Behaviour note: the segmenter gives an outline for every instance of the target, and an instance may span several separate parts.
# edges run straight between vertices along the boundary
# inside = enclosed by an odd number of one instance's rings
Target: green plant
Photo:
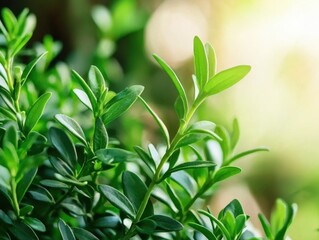
[[[32,80],[31,73],[38,62],[47,60],[44,52],[26,65],[22,64],[23,49],[32,35],[32,24],[34,17],[25,10],[16,18],[9,9],[2,9],[3,22],[0,26],[5,42],[1,47],[0,58],[1,85],[0,90],[0,111],[1,115],[0,126],[0,191],[1,197],[0,222],[0,239],[61,239],[65,240],[122,239],[201,239],[260,239],[247,229],[246,224],[249,218],[244,212],[239,202],[235,200],[229,203],[216,218],[208,211],[200,210],[205,204],[205,200],[213,195],[219,183],[239,173],[241,169],[232,165],[238,159],[252,153],[268,149],[258,148],[235,154],[234,150],[239,138],[239,127],[236,119],[233,123],[232,132],[209,121],[194,121],[193,117],[198,107],[210,96],[218,93],[232,86],[243,78],[250,70],[250,66],[238,66],[216,73],[216,59],[214,49],[208,44],[204,45],[197,36],[194,40],[194,51],[195,73],[193,77],[195,91],[192,97],[188,96],[174,71],[159,56],[153,55],[157,62],[168,75],[176,88],[179,96],[175,103],[175,108],[179,121],[178,132],[172,136],[163,122],[142,97],[143,87],[138,85],[128,87],[117,93],[110,90],[99,68],[91,66],[86,82],[76,71],[72,71],[72,81],[83,89],[76,88],[72,91],[84,105],[86,119],[80,122],[91,121],[88,127],[84,128],[72,117],[59,113],[53,118],[47,117],[44,122],[42,115],[61,111],[57,107],[64,103],[63,99],[58,105],[47,104],[51,97],[60,98],[60,87],[50,86],[51,93],[30,92],[28,87]],[[129,109],[137,101],[141,102],[157,124],[163,135],[164,147],[158,148],[151,144],[146,147],[134,146],[134,152],[125,149],[117,139],[109,135],[108,126]],[[280,200],[269,224],[261,214],[260,218],[267,239],[283,240],[294,215],[294,208]],[[218,159],[216,151],[222,155],[222,159]],[[46,76],[44,68],[40,76]],[[29,96],[36,93],[39,97]]]

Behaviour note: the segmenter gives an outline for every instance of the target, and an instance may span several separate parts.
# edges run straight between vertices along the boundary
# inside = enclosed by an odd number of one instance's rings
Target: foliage
[[[171,135],[164,123],[141,95],[145,87],[138,85],[130,86],[117,93],[111,91],[100,69],[92,65],[86,81],[74,70],[68,75],[72,79],[66,86],[72,88],[77,100],[71,97],[65,99],[71,90],[65,90],[57,79],[61,77],[58,72],[49,73],[48,66],[54,55],[54,42],[47,39],[43,45],[47,51],[36,56],[25,66],[22,61],[26,56],[25,46],[32,35],[34,18],[26,9],[16,18],[9,9],[3,9],[0,29],[5,40],[0,53],[0,105],[1,118],[0,123],[0,192],[1,196],[0,217],[0,239],[76,239],[83,240],[106,239],[225,239],[261,239],[247,228],[248,217],[244,212],[239,201],[233,200],[216,217],[208,210],[202,210],[205,200],[211,196],[219,183],[239,173],[241,169],[232,164],[241,157],[259,151],[266,151],[266,148],[258,148],[235,154],[234,150],[239,138],[239,123],[234,119],[232,132],[209,121],[194,121],[193,117],[198,107],[209,97],[230,87],[242,79],[250,70],[249,66],[237,66],[217,73],[215,51],[209,44],[204,45],[197,36],[194,40],[194,51],[195,73],[193,77],[195,91],[192,97],[187,95],[181,81],[167,63],[155,54],[154,58],[171,79],[179,95],[175,103],[175,109],[179,119],[179,127],[176,135]],[[165,147],[160,149],[151,144],[146,147],[134,146],[134,152],[126,149],[108,132],[109,125],[123,115],[137,100],[143,104],[161,130]],[[267,239],[283,239],[295,213],[295,208],[279,199],[269,224],[264,215],[259,215]],[[46,81],[53,79],[45,90],[45,83],[37,90],[33,81],[41,76]],[[74,111],[63,112],[63,105],[71,102]],[[42,63],[45,67],[39,70],[35,68]],[[217,154],[222,154],[222,159],[218,159]]]

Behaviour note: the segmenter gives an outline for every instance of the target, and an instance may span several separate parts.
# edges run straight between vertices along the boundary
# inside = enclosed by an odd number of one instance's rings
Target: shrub
[[[0,95],[0,146],[0,192],[1,196],[0,217],[0,239],[61,239],[65,240],[124,239],[252,239],[262,239],[247,227],[249,217],[244,212],[239,201],[234,199],[215,217],[205,205],[206,200],[215,192],[219,183],[240,173],[241,169],[232,165],[239,159],[249,154],[268,149],[258,148],[239,153],[234,151],[239,138],[239,123],[234,119],[232,132],[209,121],[193,121],[196,110],[207,98],[232,86],[243,78],[250,70],[249,66],[237,66],[217,73],[215,51],[209,44],[204,45],[198,37],[194,37],[194,54],[195,72],[193,79],[195,92],[192,96],[187,95],[179,78],[163,59],[154,54],[155,60],[172,81],[178,93],[175,108],[179,121],[177,134],[171,135],[163,122],[142,96],[143,86],[133,85],[117,93],[110,90],[100,70],[94,66],[90,67],[87,82],[74,70],[69,78],[61,75],[58,71],[49,71],[48,66],[54,54],[54,42],[48,37],[42,46],[46,50],[24,66],[23,62],[34,55],[37,51],[26,50],[25,46],[31,37],[34,25],[34,17],[25,10],[16,18],[9,9],[3,9],[0,27],[4,40],[0,54],[0,74],[1,78]],[[164,146],[135,146],[133,151],[128,150],[108,131],[108,127],[132,106],[137,101],[141,102],[157,124],[162,133]],[[283,240],[295,213],[295,207],[278,199],[269,223],[263,215],[259,215],[267,239]],[[74,117],[63,114],[64,104],[71,104]],[[73,85],[77,87],[73,91],[78,100],[68,96]],[[60,78],[73,80],[63,84]],[[218,152],[222,154],[221,161],[216,157]],[[42,81],[41,87],[37,86]]]

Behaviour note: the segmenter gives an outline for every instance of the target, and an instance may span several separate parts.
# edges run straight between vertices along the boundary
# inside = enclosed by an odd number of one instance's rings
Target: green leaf
[[[3,145],[3,149],[0,148],[0,164],[9,170],[12,177],[16,177],[18,171],[19,159],[16,150],[14,146],[11,142],[4,142]]]
[[[18,132],[14,125],[12,124],[10,124],[6,130],[5,134],[4,135],[3,140],[1,141],[5,142],[3,143],[10,142],[16,149],[18,145]]]
[[[128,171],[125,171],[122,175],[122,185],[125,196],[128,198],[133,205],[136,211],[137,210],[138,210],[146,194],[147,190],[147,188],[145,184],[137,175],[132,172]]]
[[[72,70],[72,78],[76,80],[81,86],[87,95],[91,103],[91,105],[94,110],[95,111],[97,103],[97,100],[94,94],[88,85],[85,81],[76,71]]]
[[[138,154],[141,159],[147,166],[152,172],[152,173],[156,173],[155,172],[156,165],[154,161],[144,149],[138,146],[135,146],[134,149],[137,154]]]
[[[10,119],[16,122],[17,120],[16,116],[10,111],[3,107],[0,107],[0,113]]]
[[[230,164],[238,159],[256,152],[269,151],[269,149],[264,147],[260,147],[258,148],[257,148],[245,151],[238,154],[232,157],[226,161],[225,161],[223,165],[230,165]]]
[[[232,149],[234,149],[238,142],[240,134],[240,130],[238,120],[235,118],[233,121],[233,127],[231,137],[231,145]]]
[[[183,107],[183,102],[180,96],[178,96],[174,104],[174,108],[176,113],[177,113],[178,118],[180,121],[183,120],[184,117],[186,113],[185,112],[184,105]]]
[[[67,203],[63,202],[62,204],[61,202],[61,206],[67,210],[71,213],[72,213],[78,216],[84,216],[85,214],[85,212],[80,208],[82,207],[80,207],[72,202],[73,203]]]
[[[183,225],[178,221],[177,221],[170,217],[162,215],[154,215],[152,216],[146,219],[148,219],[153,220],[157,225],[156,231],[162,231],[166,232],[171,231],[179,231],[183,229]]]
[[[204,140],[205,137],[207,137],[208,133],[204,132],[194,132],[196,131],[185,134],[180,140],[179,140],[176,146],[176,149],[179,148],[183,147],[188,146],[193,143],[203,140]]]
[[[77,155],[75,149],[75,147],[66,133],[58,128],[53,127],[49,129],[49,138],[52,144],[57,150],[60,154],[63,160],[67,162],[68,163],[70,167],[74,168],[76,166],[77,160]]]
[[[54,202],[54,200],[52,196],[49,191],[42,187],[40,189],[39,185],[38,188],[30,190],[28,192],[32,197],[34,199],[38,201],[53,204]]]
[[[32,33],[28,33],[23,36],[18,38],[18,40],[14,43],[10,49],[12,49],[11,53],[11,57],[15,56],[26,44],[30,39],[32,37]]]
[[[106,129],[100,117],[96,118],[95,125],[93,141],[93,147],[94,151],[96,151],[100,149],[104,149],[107,148],[109,139],[108,136]]]
[[[91,66],[89,72],[88,81],[89,79],[88,83],[92,91],[96,97],[98,100],[99,98],[106,87],[104,78],[102,74],[99,69],[95,66]]]
[[[66,189],[70,187],[66,184],[62,182],[55,180],[47,179],[45,179],[40,181],[40,184],[46,187],[57,188],[62,189]]]
[[[134,207],[128,198],[122,193],[116,189],[110,186],[106,185],[100,185],[98,186],[100,191],[104,196],[110,203],[124,212],[128,215],[133,218],[135,218],[136,213]]]
[[[25,194],[29,188],[35,177],[37,172],[37,168],[34,168],[27,172],[19,182],[16,189],[17,197],[19,203],[21,202]]]
[[[197,231],[203,234],[207,239],[212,240],[218,240],[211,230],[204,226],[193,222],[189,222],[191,223],[188,223],[188,225]]]
[[[11,96],[11,94],[8,90],[1,86],[0,87],[0,95],[2,99],[7,106],[11,111],[12,113],[16,113],[16,112],[15,108],[13,104],[13,100]]]
[[[39,239],[33,230],[27,225],[21,222],[17,222],[13,225],[15,226],[10,227],[9,230],[13,236],[14,236],[18,239],[16,240],[26,240],[24,239],[33,240],[39,240]]]
[[[181,201],[174,190],[167,181],[166,183],[166,190],[171,200],[176,208],[177,208],[178,212],[179,213],[183,213],[184,209],[183,205]]]
[[[37,99],[37,100],[28,110],[26,114],[26,120],[24,126],[24,132],[28,134],[33,128],[37,123],[42,115],[45,107],[52,94],[50,93],[46,93],[42,95]]]
[[[225,214],[226,214],[227,211],[230,211],[234,216],[235,217],[239,216],[240,215],[244,214],[243,208],[242,207],[240,203],[237,199],[232,200],[223,210],[222,210],[220,214],[221,216]]]
[[[93,108],[90,100],[87,94],[87,93],[82,90],[78,89],[74,89],[73,91],[79,100],[88,108],[92,111],[93,111]]]
[[[25,217],[23,220],[23,222],[29,226],[33,229],[40,232],[44,232],[46,231],[46,227],[45,226],[39,219],[30,217]]]
[[[10,225],[14,224],[13,223],[11,219],[4,211],[0,209],[0,220],[4,223]]]
[[[60,124],[61,124],[71,133],[77,138],[84,144],[87,145],[87,144],[84,133],[80,125],[73,119],[65,115],[61,114],[56,114],[55,117]]]
[[[168,130],[167,129],[167,128],[163,122],[158,116],[151,108],[141,96],[139,96],[139,98],[149,112],[153,117],[154,119],[157,123],[160,128],[161,131],[165,138],[166,144],[168,148],[170,144],[170,139]]]
[[[96,219],[93,224],[94,227],[103,228],[115,228],[121,224],[121,218],[120,220],[119,216],[113,215],[108,215],[110,216],[106,216]]]
[[[95,235],[88,231],[82,228],[72,228],[74,234],[76,238],[76,239],[81,240],[99,240]]]
[[[184,111],[185,114],[189,111],[188,110],[188,103],[186,94],[184,89],[180,81],[175,73],[165,61],[158,56],[154,54],[153,56],[155,59],[166,73],[168,74],[176,88],[181,99],[183,103]],[[185,116],[184,114],[184,118]]]
[[[215,174],[213,180],[214,183],[216,183],[220,181],[222,181],[228,178],[240,173],[241,171],[241,169],[237,167],[229,166],[224,166],[226,167],[221,167]]]
[[[229,232],[222,222],[219,220],[214,216],[208,212],[203,210],[199,210],[198,212],[208,217],[211,221],[216,223],[216,224],[223,234],[224,235],[226,240],[232,240],[231,236]]]
[[[295,204],[289,205],[286,203],[287,208],[284,225],[283,226],[277,234],[276,233],[275,240],[279,240],[284,239],[288,228],[290,224],[291,224],[294,217],[297,211],[297,205]],[[276,201],[282,201],[280,199]]]
[[[15,16],[10,9],[6,8],[3,8],[2,11],[2,17],[5,25],[8,31],[8,32],[12,32],[17,22],[17,20]]]
[[[268,221],[265,217],[264,215],[260,214],[258,214],[259,219],[263,228],[265,234],[268,239],[273,239],[273,235],[271,229],[270,230],[270,225]]]
[[[206,53],[208,60],[208,70],[209,74],[208,79],[210,79],[215,75],[216,71],[217,63],[216,54],[214,48],[208,43],[206,43],[205,46]]]
[[[165,172],[165,174],[161,177],[161,181],[162,180],[166,178],[171,174],[174,172],[178,172],[178,171],[190,169],[205,168],[210,168],[216,166],[216,164],[212,162],[204,161],[198,160],[200,161],[185,162],[176,166],[177,167],[172,168]]]
[[[20,216],[26,216],[32,213],[32,212],[34,208],[34,206],[30,205],[27,205],[23,206],[20,210]]]
[[[59,229],[61,235],[63,240],[76,240],[76,239],[72,230],[62,219],[59,219],[58,225]]]
[[[52,166],[57,172],[63,176],[73,176],[74,174],[74,172],[68,164],[67,162],[63,161],[60,159],[54,156],[49,155],[49,160]]]
[[[212,78],[209,81],[205,87],[205,91],[206,95],[211,95],[216,94],[232,86],[238,82],[248,74],[251,69],[251,67],[246,65],[240,65],[242,66],[238,66],[231,68],[227,69],[218,73]]]
[[[23,86],[26,81],[27,80],[29,75],[35,66],[43,56],[47,54],[47,52],[43,52],[45,53],[40,54],[38,57],[33,60],[25,67],[21,76],[21,85]]]
[[[120,116],[130,108],[144,89],[144,86],[135,85],[130,87],[129,87],[120,92],[114,97],[109,101],[105,107],[106,110],[102,116],[103,123],[106,125],[108,124]]]
[[[117,163],[130,161],[136,159],[136,155],[133,153],[129,151],[124,150],[119,148],[109,148],[105,149],[101,149],[95,152],[98,159],[104,163],[108,164],[111,163]]]
[[[198,82],[199,89],[203,89],[205,85],[208,80],[208,61],[205,50],[204,46],[200,39],[196,36],[194,39],[194,54],[195,72],[196,78]]]
[[[148,219],[145,219],[143,220],[139,222],[138,222],[136,227],[138,232],[142,233],[143,234],[152,235],[154,233],[157,226],[156,222],[152,220]]]

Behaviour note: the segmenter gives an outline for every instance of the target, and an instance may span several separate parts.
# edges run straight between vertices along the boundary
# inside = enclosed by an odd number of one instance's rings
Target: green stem
[[[16,184],[15,179],[13,176],[11,179],[11,189],[12,193],[13,207],[15,212],[17,216],[18,218],[20,214],[19,202],[18,201],[16,190]]]
[[[190,121],[192,118],[195,112],[200,105],[203,101],[205,99],[201,98],[197,98],[189,111],[186,116],[184,121],[181,121],[181,124],[168,149],[162,158],[156,170],[153,178],[149,186],[141,204],[139,208],[136,216],[130,228],[126,234],[123,238],[123,240],[127,240],[134,236],[135,227],[138,222],[141,218],[143,214],[152,193],[155,186],[160,178],[160,175],[163,167],[173,153],[176,149],[175,148],[177,144],[182,137],[188,126]]]

